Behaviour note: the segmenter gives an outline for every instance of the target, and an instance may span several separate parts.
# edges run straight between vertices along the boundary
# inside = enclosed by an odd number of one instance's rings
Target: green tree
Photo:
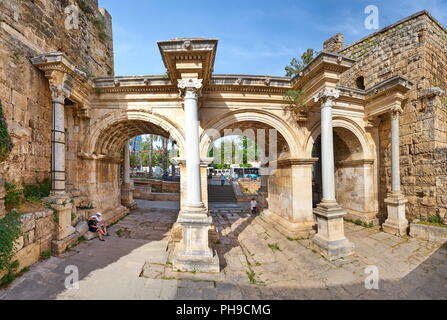
[[[302,55],[300,60],[293,58],[288,66],[285,67],[287,77],[293,77],[297,75],[318,55],[318,52],[313,49],[309,48]]]

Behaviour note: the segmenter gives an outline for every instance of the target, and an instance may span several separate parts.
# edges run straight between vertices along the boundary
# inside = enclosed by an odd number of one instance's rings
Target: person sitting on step
[[[108,225],[104,220],[102,217],[102,213],[98,212],[96,214],[98,225],[106,236],[109,236],[109,234],[107,230],[108,226]]]
[[[97,233],[100,240],[101,241],[105,241],[104,238],[105,233],[103,231],[98,225],[98,223],[96,215],[93,216],[92,215],[88,221],[88,225],[89,231],[93,233]]]

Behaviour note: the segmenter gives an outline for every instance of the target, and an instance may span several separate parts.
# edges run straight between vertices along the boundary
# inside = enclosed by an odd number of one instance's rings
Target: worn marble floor
[[[401,238],[384,233],[377,228],[370,229],[346,223],[346,235],[356,246],[355,254],[350,257],[330,262],[311,249],[309,240],[287,239],[258,216],[254,217],[233,206],[214,206],[213,218],[220,236],[220,241],[215,247],[220,257],[222,272],[218,274],[195,274],[179,273],[172,269],[169,242],[169,231],[178,214],[178,203],[138,201],[140,208],[112,227],[112,234],[105,243],[95,240],[83,243],[61,257],[55,257],[35,264],[28,272],[5,289],[0,290],[0,299],[220,299],[420,299],[447,299],[447,246],[409,238]],[[370,275],[364,272],[368,266],[375,266],[379,272],[379,290],[369,290],[365,288],[365,279]],[[76,266],[79,271],[79,288],[66,290],[65,286],[67,266]]]

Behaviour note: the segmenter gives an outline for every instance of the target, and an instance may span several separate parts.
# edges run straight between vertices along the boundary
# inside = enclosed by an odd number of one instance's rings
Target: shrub
[[[45,251],[42,251],[40,255],[40,259],[42,260],[46,260],[50,258],[51,256],[51,251],[49,250]]]
[[[16,206],[20,206],[25,200],[24,193],[23,195],[23,190],[18,190],[16,184],[14,183],[7,183],[6,181],[5,186],[5,192],[6,190],[5,199],[5,206],[7,210],[9,210]]]
[[[436,224],[443,224],[443,219],[438,215],[434,216],[432,216],[428,218],[428,222]]]
[[[15,253],[15,242],[19,237],[21,233],[21,222],[20,215],[15,211],[13,211],[0,220],[0,270],[9,270],[14,267],[14,262],[11,266],[10,262],[13,257]]]

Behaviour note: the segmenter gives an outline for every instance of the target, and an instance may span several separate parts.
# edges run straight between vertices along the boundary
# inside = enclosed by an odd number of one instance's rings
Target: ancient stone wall
[[[10,0],[12,1],[0,1],[0,96],[14,145],[13,149],[8,159],[0,165],[0,175],[7,181],[15,180],[17,182],[30,184],[50,177],[51,167],[51,148],[52,106],[48,82],[43,73],[31,64],[30,58],[45,52],[61,51],[82,70],[89,76],[105,76],[114,74],[111,17],[104,9],[99,10],[97,0],[68,0],[56,1],[50,0],[28,1]],[[65,27],[67,16],[65,9],[71,5],[76,5],[79,9],[79,27],[70,30]]]
[[[48,209],[44,210],[45,211],[25,214],[21,216],[21,230],[22,234],[15,242],[15,253],[13,261],[18,261],[19,263],[18,272],[24,268],[28,267],[38,261],[42,252],[51,252],[51,242],[56,228],[56,224],[54,221],[54,216],[52,211]],[[5,271],[0,271],[0,278],[7,273]]]
[[[437,214],[444,215],[447,207],[446,188],[446,148],[447,144],[446,123],[446,104],[439,99],[434,99],[439,102],[433,105],[424,97],[426,89],[436,87],[446,88],[447,58],[445,53],[447,46],[447,32],[431,17],[425,13],[419,13],[382,30],[340,51],[344,55],[358,60],[354,67],[342,75],[341,84],[353,87],[358,86],[358,77],[363,77],[367,89],[395,75],[402,75],[414,84],[402,106],[404,112],[401,118],[401,173],[403,190],[409,201],[407,208],[407,216],[411,218],[419,217],[424,219]],[[389,115],[383,115],[379,127],[380,149],[380,211],[383,216],[386,212],[383,200],[390,188],[391,178],[391,143]]]

